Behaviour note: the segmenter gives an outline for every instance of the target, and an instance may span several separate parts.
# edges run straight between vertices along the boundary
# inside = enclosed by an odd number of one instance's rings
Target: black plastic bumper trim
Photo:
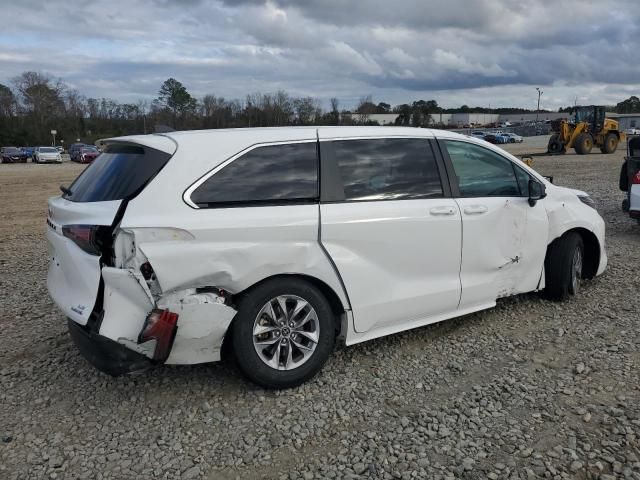
[[[68,328],[72,339],[78,348],[82,356],[97,369],[112,376],[117,376],[129,373],[137,372],[151,368],[153,364],[150,359],[143,355],[133,351],[122,345],[110,339],[92,332],[70,319],[68,319]]]

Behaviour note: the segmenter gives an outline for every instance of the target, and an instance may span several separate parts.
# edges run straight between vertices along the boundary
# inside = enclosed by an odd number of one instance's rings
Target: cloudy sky
[[[375,102],[402,103],[418,99],[436,99],[442,106],[478,105],[536,107],[536,86],[543,88],[542,106],[551,109],[577,102],[612,104],[640,93],[640,8],[636,0],[268,0],[0,0],[0,83],[9,84],[12,77],[26,70],[42,71],[58,77],[87,96],[109,97],[124,101],[154,98],[161,83],[171,75],[184,83],[190,92],[198,97],[211,93],[228,98],[241,98],[248,92],[285,90],[294,95],[310,95],[325,100],[336,95],[344,108],[353,106],[361,96],[371,94]]]

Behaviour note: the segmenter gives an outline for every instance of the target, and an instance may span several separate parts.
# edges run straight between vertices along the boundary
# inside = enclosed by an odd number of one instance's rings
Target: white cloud
[[[196,95],[214,93],[231,99],[256,90],[267,91],[283,88],[296,95],[310,95],[325,99],[337,95],[346,107],[363,95],[373,94],[376,100],[396,103],[433,98],[446,105],[483,104],[532,107],[534,86],[543,86],[545,105],[552,108],[573,103],[575,96],[593,103],[614,103],[638,92],[640,51],[636,46],[640,33],[640,11],[635,0],[563,1],[563,11],[580,12],[570,17],[558,13],[557,0],[518,2],[507,0],[397,0],[311,0],[303,2],[288,0],[191,0],[176,2],[169,0],[79,0],[73,3],[60,0],[0,0],[0,10],[5,18],[21,19],[4,23],[0,38],[0,83],[9,83],[12,77],[27,69],[45,71],[60,77],[89,96],[108,96],[125,100],[155,96],[160,83],[170,76],[180,79]]]

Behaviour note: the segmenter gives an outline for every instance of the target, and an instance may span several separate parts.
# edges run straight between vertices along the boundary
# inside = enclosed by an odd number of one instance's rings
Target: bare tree
[[[297,121],[298,124],[303,125],[307,125],[315,123],[322,113],[319,103],[314,97],[304,97],[295,99],[294,99],[293,103]]]
[[[11,89],[7,86],[0,84],[0,117],[9,118],[14,116],[17,112],[17,100]]]
[[[332,97],[330,100],[331,112],[330,111],[331,119],[331,123],[335,125],[339,125],[340,123],[339,101],[336,97]]]

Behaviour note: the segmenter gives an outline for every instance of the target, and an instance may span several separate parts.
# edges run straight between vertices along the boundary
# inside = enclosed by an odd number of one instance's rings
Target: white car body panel
[[[100,257],[85,252],[69,239],[63,236],[62,226],[71,224],[86,225],[112,225],[122,201],[83,203],[72,202],[60,197],[50,197],[48,204],[48,220],[49,226],[47,233],[49,248],[49,268],[47,280],[48,289],[52,298],[68,317],[82,325],[86,324],[95,302],[101,275]]]
[[[329,260],[318,242],[319,218],[319,205],[303,205],[208,209],[194,210],[185,206],[190,212],[173,216],[165,211],[164,221],[194,236],[192,240],[142,240],[138,247],[154,267],[161,288],[165,292],[208,286],[215,286],[231,293],[238,293],[266,278],[279,274],[300,274],[312,276],[328,284],[340,296],[342,301],[347,304],[344,292]],[[138,223],[127,211],[122,223]]]
[[[105,266],[102,270],[102,277],[104,281],[104,316],[100,325],[99,334],[118,342],[137,342],[138,336],[143,326],[146,317],[153,307],[153,299],[141,274],[129,269],[122,269]]]
[[[459,276],[461,240],[461,221],[459,209],[453,199],[441,198],[437,199],[385,201],[377,202],[353,202],[321,205],[322,231],[321,240],[334,262],[346,286],[353,307],[354,327],[358,333],[378,328],[386,328],[409,319],[423,318],[456,309],[460,298],[460,281]]]
[[[151,135],[136,135],[126,136],[105,140],[100,140],[95,143],[101,143],[105,142],[114,143],[130,143],[145,146],[167,153],[171,155],[174,154],[178,146],[177,142],[170,137],[162,134],[155,134]]]
[[[223,297],[197,289],[215,288],[233,295],[275,275],[304,275],[319,281],[334,292],[345,313],[342,334],[348,345],[488,308],[500,297],[544,288],[544,259],[548,244],[570,229],[579,228],[595,233],[601,248],[599,275],[607,264],[604,246],[604,222],[595,210],[578,200],[579,192],[555,186],[498,146],[452,132],[398,127],[304,127],[294,128],[218,130],[124,137],[104,141],[141,144],[174,156],[137,197],[129,201],[114,234],[115,265],[101,268],[99,257],[84,252],[60,233],[62,224],[112,225],[122,201],[78,203],[52,197],[48,236],[52,252],[48,281],[52,298],[70,319],[85,326],[97,295],[101,277],[104,281],[104,316],[98,333],[150,358],[154,351],[151,343],[138,344],[138,336],[151,309],[167,309],[178,314],[177,335],[166,363],[189,364],[219,360],[222,341],[237,311],[225,304]],[[547,187],[547,196],[531,208],[526,198],[454,198],[219,208],[197,208],[189,199],[191,187],[255,145],[383,137],[455,139],[477,144],[510,159]],[[144,280],[139,267],[148,260],[156,277]]]
[[[532,208],[528,203],[528,199],[520,197],[494,197],[490,198],[462,198],[456,199],[462,213],[463,237],[462,264],[460,273],[462,288],[460,308],[471,308],[476,305],[486,304],[487,300],[535,290],[539,284],[547,246],[546,242],[547,218],[545,209],[541,201]]]
[[[223,303],[223,299],[211,293],[194,294],[194,293],[184,298],[158,302],[159,308],[166,308],[179,315],[176,337],[170,354],[165,363],[170,364],[193,364],[220,361],[221,348],[224,337],[236,311]]]
[[[630,211],[636,211],[640,212],[640,184],[631,184],[629,190],[629,207]]]

